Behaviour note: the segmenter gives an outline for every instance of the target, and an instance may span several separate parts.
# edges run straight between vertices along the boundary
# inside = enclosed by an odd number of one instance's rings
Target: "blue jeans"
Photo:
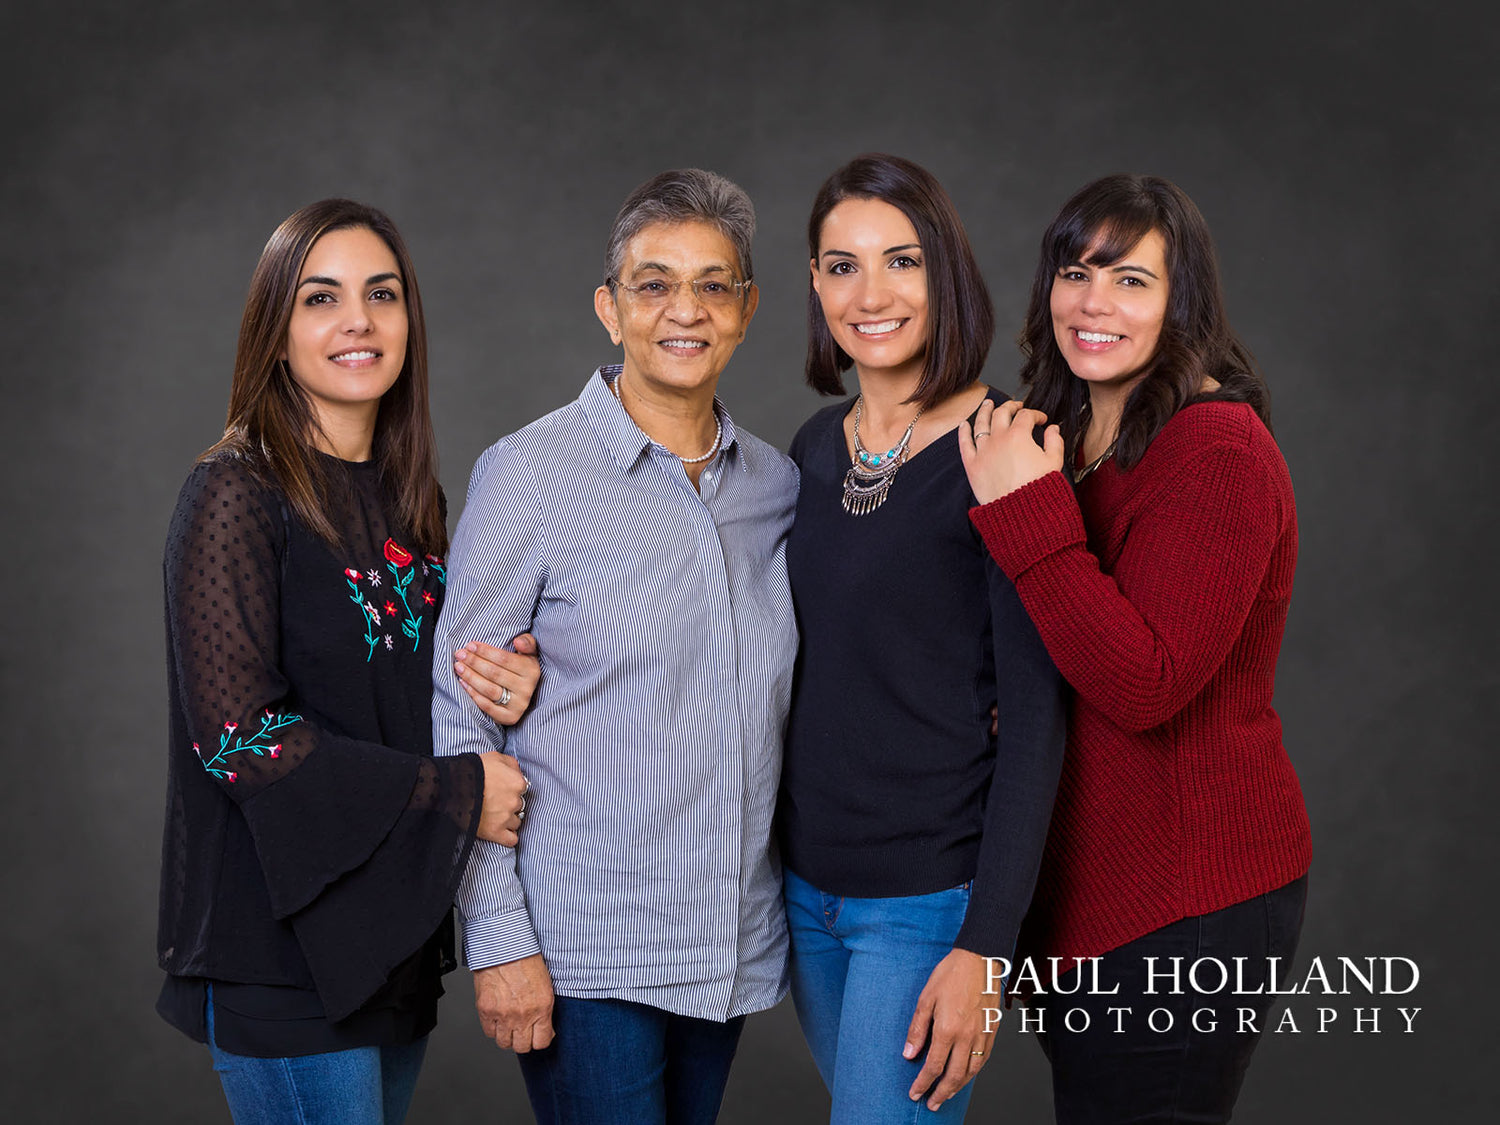
[[[791,944],[791,986],[799,1021],[817,1066],[832,1096],[831,1125],[879,1125],[916,1122],[962,1122],[973,1089],[970,1082],[936,1112],[908,1096],[926,1054],[909,1061],[901,1055],[920,994],[934,968],[951,951],[969,904],[969,885],[925,895],[890,898],[852,898],[827,895],[786,869],[785,895]]]
[[[1253,1053],[1277,997],[1262,991],[1268,982],[1268,958],[1280,958],[1279,981],[1286,983],[1302,925],[1307,885],[1306,875],[1280,888],[1208,914],[1188,917],[1145,935],[1103,955],[1098,968],[1099,991],[1093,992],[1093,970],[1071,970],[1057,983],[1074,994],[1029,997],[1027,1007],[1041,1012],[1045,1030],[1038,1038],[1051,1063],[1056,1117],[1059,1125],[1218,1125],[1228,1122]],[[1217,961],[1233,970],[1236,957],[1243,958],[1243,979],[1218,992]],[[1205,993],[1194,990],[1189,970],[1201,960]],[[1169,974],[1174,958],[1180,958],[1180,993]]]
[[[674,1014],[648,1005],[617,999],[586,999],[558,995],[553,1010],[554,1042],[546,1048],[517,1055],[538,1125],[710,1125],[716,1119],[744,1021],[743,1015],[723,1023]]]
[[[406,1115],[426,1050],[427,1038],[403,1047],[366,1047],[313,1055],[270,1058],[245,1056],[224,1051],[215,1044],[212,993],[210,989],[207,1011],[208,1045],[235,1125],[400,1125]]]

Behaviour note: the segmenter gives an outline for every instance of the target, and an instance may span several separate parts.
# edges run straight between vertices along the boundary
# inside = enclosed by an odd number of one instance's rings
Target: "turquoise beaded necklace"
[[[844,479],[842,505],[845,511],[856,516],[867,514],[880,506],[886,498],[896,473],[905,461],[914,428],[925,407],[920,407],[897,444],[883,454],[872,453],[863,446],[860,436],[863,394],[856,398],[853,427],[854,459]]]

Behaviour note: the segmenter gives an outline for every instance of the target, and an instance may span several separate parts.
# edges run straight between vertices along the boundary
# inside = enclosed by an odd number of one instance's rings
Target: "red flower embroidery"
[[[282,745],[278,743],[270,748],[268,752],[270,757],[273,759],[278,759],[281,751]]]
[[[385,611],[388,615],[394,615],[396,612],[396,607],[393,601],[387,600],[384,607]]]
[[[237,729],[238,724],[234,722],[230,721],[225,723],[225,730],[232,733]]]
[[[442,557],[429,554],[424,557],[430,562],[442,565],[444,561]]]
[[[384,545],[384,555],[387,560],[399,567],[409,566],[413,560],[412,554],[400,546],[392,539],[388,538]]]
[[[435,600],[431,593],[424,590],[422,593],[422,597],[425,604],[430,606],[435,604]]]
[[[361,576],[359,572],[351,568],[345,568],[344,572],[350,581],[357,582]],[[387,553],[389,553],[389,546],[387,549]]]
[[[237,779],[237,772],[228,772],[226,780],[230,783],[234,783]]]

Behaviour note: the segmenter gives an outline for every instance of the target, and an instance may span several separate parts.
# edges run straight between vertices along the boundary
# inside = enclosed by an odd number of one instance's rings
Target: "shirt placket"
[[[683,506],[693,531],[699,572],[702,578],[705,636],[696,697],[703,701],[704,710],[717,720],[705,725],[716,732],[718,761],[715,798],[722,829],[712,874],[717,891],[714,925],[716,973],[705,1008],[710,1018],[728,1019],[739,960],[741,880],[744,804],[744,746],[740,720],[738,647],[728,569],[711,502],[716,501],[729,460],[722,450],[702,473],[697,490],[676,458],[667,451],[653,447],[652,454],[679,487]]]

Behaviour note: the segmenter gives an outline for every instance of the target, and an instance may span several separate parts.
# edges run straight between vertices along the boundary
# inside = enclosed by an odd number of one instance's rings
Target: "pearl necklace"
[[[718,452],[722,436],[722,423],[716,408],[714,414],[716,426],[716,430],[711,447],[707,452],[697,457],[689,458],[674,454],[685,465],[700,463],[708,460]],[[623,407],[623,401],[618,385],[621,376],[617,376],[608,383],[614,395]],[[646,435],[652,444],[670,453],[673,451]]]

